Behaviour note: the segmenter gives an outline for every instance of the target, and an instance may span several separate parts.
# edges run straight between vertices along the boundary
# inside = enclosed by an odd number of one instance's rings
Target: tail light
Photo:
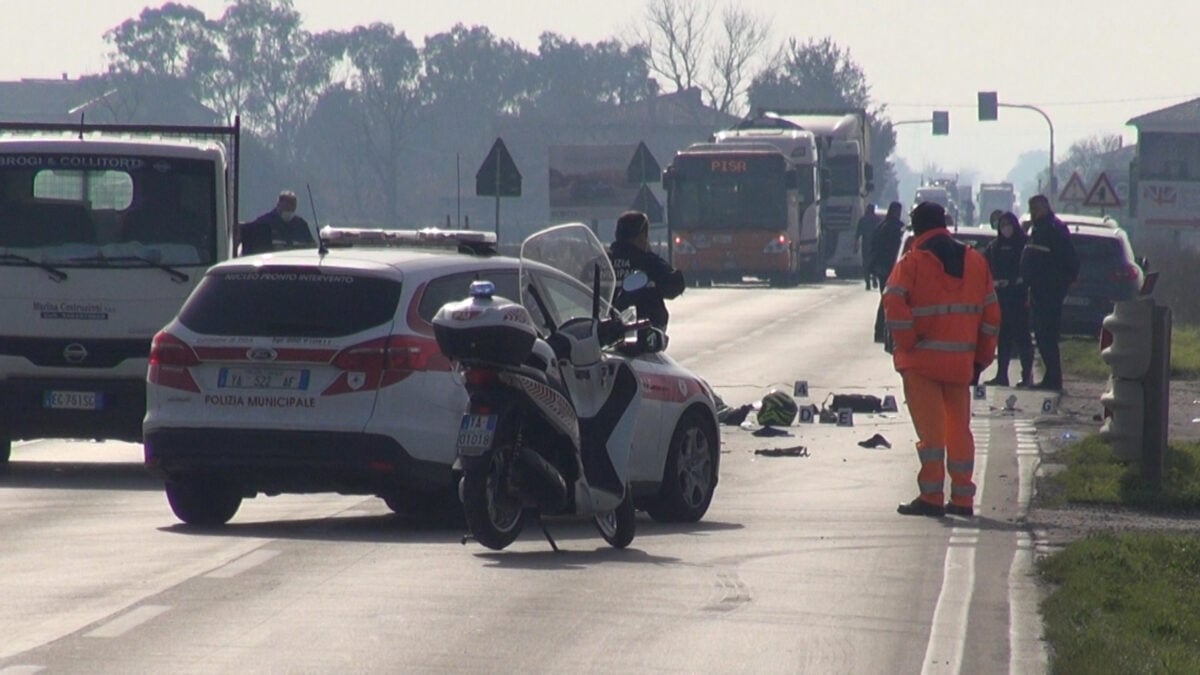
[[[765,254],[773,254],[784,253],[789,250],[789,243],[785,235],[779,235],[778,237],[770,242],[764,247],[763,252]]]
[[[1139,268],[1131,264],[1118,267],[1112,270],[1110,274],[1110,279],[1115,282],[1132,281],[1138,280]]]
[[[383,371],[387,353],[388,338],[384,337],[361,343],[345,348],[336,354],[331,362],[336,367],[344,371],[374,372]]]
[[[481,388],[490,386],[495,384],[498,378],[497,372],[493,370],[482,368],[469,368],[464,370],[464,381],[467,385]]]
[[[394,384],[419,371],[450,371],[449,360],[442,355],[435,340],[423,337],[392,335],[371,340],[348,347],[337,353],[329,363],[343,372],[322,394],[329,395],[376,389]]]
[[[150,352],[147,380],[151,383],[171,388],[198,393],[199,388],[188,369],[201,363],[192,347],[179,338],[165,331],[160,331],[153,339]]]
[[[696,248],[688,241],[677,235],[674,239],[674,252],[680,254],[691,255],[696,253]]]
[[[1107,329],[1102,327],[1099,336],[1099,349],[1102,351],[1112,345],[1113,341],[1113,333]]]

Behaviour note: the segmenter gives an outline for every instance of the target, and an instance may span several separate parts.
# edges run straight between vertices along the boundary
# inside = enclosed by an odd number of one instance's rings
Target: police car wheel
[[[719,458],[719,445],[712,424],[697,412],[691,410],[681,418],[673,435],[666,463],[661,490],[658,497],[646,504],[646,510],[652,519],[661,522],[695,522],[700,520],[706,512],[712,500],[717,482],[717,470]]]
[[[203,527],[220,526],[228,522],[240,507],[242,496],[234,484],[216,477],[192,476],[169,479],[166,483],[165,489],[169,504],[174,514],[186,524]]]

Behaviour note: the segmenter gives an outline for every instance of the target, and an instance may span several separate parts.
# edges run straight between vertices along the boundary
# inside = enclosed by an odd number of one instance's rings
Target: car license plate
[[[457,441],[457,449],[461,454],[478,455],[491,448],[494,438],[497,421],[497,415],[474,415],[468,414],[463,416]]]
[[[262,390],[307,390],[310,371],[306,369],[231,368],[230,368],[222,368],[219,373],[218,380],[218,388]]]
[[[1090,304],[1088,299],[1084,297],[1072,296],[1067,296],[1064,300],[1064,305],[1079,306],[1087,306]]]
[[[100,410],[103,406],[103,398],[101,394],[96,392],[66,391],[45,391],[43,397],[43,407],[49,409],[90,410]]]

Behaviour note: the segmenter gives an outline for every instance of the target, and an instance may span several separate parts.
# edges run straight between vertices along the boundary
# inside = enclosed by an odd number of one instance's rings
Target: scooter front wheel
[[[519,500],[509,495],[506,489],[508,467],[498,452],[493,452],[485,470],[466,471],[463,476],[462,493],[464,515],[470,532],[479,543],[494,550],[502,550],[514,541],[520,533],[524,524],[524,510]]]
[[[598,530],[607,543],[615,548],[622,549],[627,547],[633,540],[636,532],[636,516],[632,498],[632,492],[627,485],[624,498],[618,505],[615,510],[595,516],[595,523]]]

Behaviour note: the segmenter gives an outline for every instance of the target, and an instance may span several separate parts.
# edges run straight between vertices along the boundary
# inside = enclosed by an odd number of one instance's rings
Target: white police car
[[[455,492],[456,434],[467,401],[464,388],[435,343],[431,319],[444,303],[464,297],[472,280],[487,279],[496,284],[498,295],[518,299],[519,259],[494,254],[494,235],[479,232],[393,231],[325,228],[328,249],[286,251],[239,258],[213,266],[173,319],[153,340],[148,371],[147,413],[143,427],[146,467],[165,480],[167,498],[177,518],[193,525],[219,525],[233,517],[243,498],[263,494],[332,492],[381,496],[394,511],[422,512],[458,510]],[[696,521],[706,513],[718,479],[719,435],[711,388],[663,352],[633,359],[644,391],[630,469],[636,504],[661,521]],[[591,291],[564,274],[545,267],[532,275],[553,305],[591,305]]]

